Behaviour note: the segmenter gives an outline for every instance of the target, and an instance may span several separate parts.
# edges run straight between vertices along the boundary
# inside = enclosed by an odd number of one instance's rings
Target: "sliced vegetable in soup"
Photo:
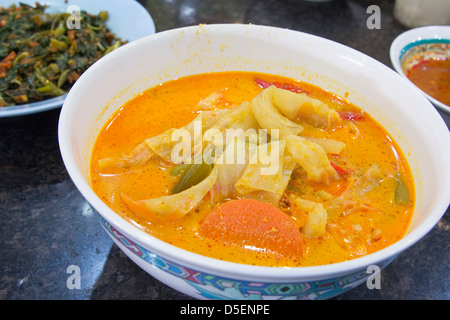
[[[311,84],[269,74],[245,72],[222,72],[194,75],[167,82],[147,90],[124,105],[106,124],[97,139],[91,159],[91,183],[94,190],[108,206],[132,223],[155,237],[181,248],[203,255],[233,262],[266,266],[311,266],[339,262],[370,254],[399,240],[406,232],[412,217],[415,198],[412,174],[402,152],[389,134],[368,114],[344,99]]]

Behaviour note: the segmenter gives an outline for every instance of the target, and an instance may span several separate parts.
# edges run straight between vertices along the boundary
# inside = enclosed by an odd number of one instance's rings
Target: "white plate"
[[[392,43],[390,49],[390,58],[395,70],[412,84],[424,95],[438,108],[442,110],[450,113],[450,106],[448,106],[435,99],[424,92],[408,79],[404,73],[401,64],[401,59],[404,53],[413,46],[433,42],[439,42],[450,43],[450,26],[427,26],[412,29],[400,34]]]
[[[155,27],[153,19],[146,9],[138,2],[134,0],[69,0],[66,4],[66,0],[23,0],[19,1],[15,0],[2,0],[0,5],[4,7],[8,7],[12,4],[17,4],[20,2],[34,6],[36,2],[50,7],[46,9],[45,13],[63,12],[67,12],[69,6],[74,5],[92,14],[97,14],[101,11],[108,11],[109,15],[106,25],[112,32],[123,40],[130,42],[151,34],[155,33]],[[7,107],[0,107],[0,118],[30,114],[44,111],[59,107],[63,104],[66,94],[58,97],[45,100],[33,103]]]

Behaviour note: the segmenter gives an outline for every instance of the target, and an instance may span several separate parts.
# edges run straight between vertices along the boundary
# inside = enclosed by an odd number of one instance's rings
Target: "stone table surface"
[[[0,300],[52,300],[56,299],[79,300],[129,299],[168,300],[193,299],[174,290],[147,274],[122,253],[103,230],[94,213],[70,180],[60,155],[57,137],[57,130],[60,108],[40,113],[0,119]],[[157,33],[169,29],[203,23],[248,23],[281,27],[306,32],[333,40],[363,52],[392,68],[389,57],[389,46],[396,36],[407,30],[393,18],[393,1],[383,0],[336,0],[320,3],[296,0],[229,0],[225,1],[207,0],[141,0],[141,4],[149,11],[154,20]],[[362,285],[333,299],[339,300],[366,299],[401,300],[446,300],[450,299],[449,286],[449,210],[429,234],[402,254],[381,272],[381,289],[370,289]],[[81,289],[71,289],[67,287],[68,269],[72,265],[79,266],[82,273]],[[367,21],[370,15],[366,9],[371,5],[377,5],[381,12],[379,29],[368,29]],[[447,125],[450,126],[450,114],[440,112]]]

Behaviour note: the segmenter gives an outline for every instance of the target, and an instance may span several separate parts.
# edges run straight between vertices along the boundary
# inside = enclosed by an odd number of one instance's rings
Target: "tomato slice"
[[[275,87],[291,91],[295,93],[308,93],[308,91],[298,86],[289,83],[271,82],[267,81],[257,78],[254,79],[256,85],[257,83],[260,87],[264,89],[269,87],[272,85],[276,86]]]

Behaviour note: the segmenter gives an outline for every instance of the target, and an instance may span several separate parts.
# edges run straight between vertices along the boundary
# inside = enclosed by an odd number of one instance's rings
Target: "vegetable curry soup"
[[[161,84],[141,93],[118,110],[106,124],[97,139],[91,158],[91,183],[94,190],[106,204],[125,219],[157,238],[173,245],[202,255],[233,262],[265,266],[312,266],[339,262],[363,256],[384,248],[402,238],[410,224],[414,203],[413,177],[403,154],[389,134],[368,114],[344,99],[313,85],[288,78],[261,73],[241,72],[222,72],[188,76]]]

